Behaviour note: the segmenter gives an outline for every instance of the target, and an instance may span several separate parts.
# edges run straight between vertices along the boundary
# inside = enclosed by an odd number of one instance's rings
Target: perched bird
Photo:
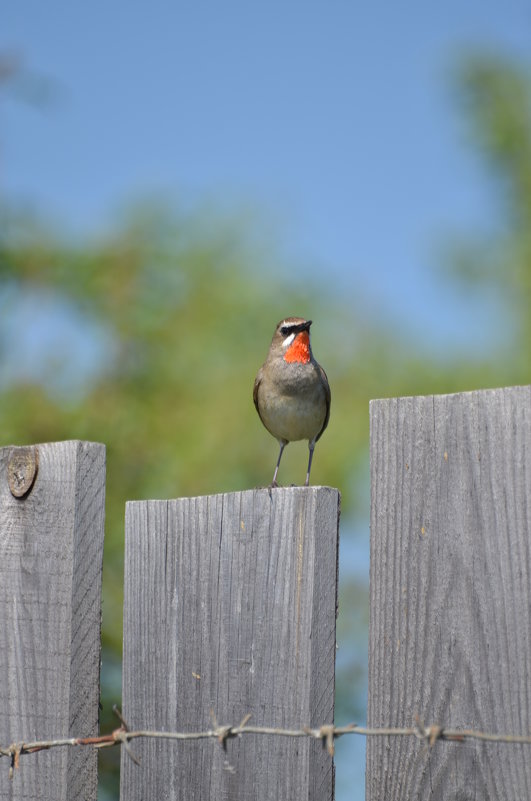
[[[311,350],[309,329],[313,321],[298,317],[289,317],[278,323],[265,362],[258,372],[254,386],[253,399],[263,425],[280,443],[280,451],[271,486],[276,488],[279,467],[284,448],[289,442],[307,439],[309,444],[309,458],[305,486],[309,485],[310,472],[315,444],[327,426],[329,419],[331,395],[326,373],[314,358]]]

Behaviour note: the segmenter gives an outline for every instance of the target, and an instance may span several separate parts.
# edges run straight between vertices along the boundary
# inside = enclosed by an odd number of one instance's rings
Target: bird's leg
[[[312,462],[315,444],[315,440],[311,440],[309,443],[309,457],[307,473],[305,482],[305,486],[309,486],[309,481]]]
[[[270,487],[278,487],[277,478],[280,463],[284,448],[287,443],[279,440],[280,444],[280,451],[276,465],[272,482]]]

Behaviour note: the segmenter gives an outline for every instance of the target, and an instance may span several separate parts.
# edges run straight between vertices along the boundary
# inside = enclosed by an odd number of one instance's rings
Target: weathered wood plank
[[[38,445],[38,471],[31,492],[23,498],[14,498],[8,485],[8,468],[13,448],[0,448],[0,702],[0,741],[2,745],[18,742],[72,736],[97,735],[98,727],[101,592],[105,486],[105,447],[99,444],[72,441]],[[8,778],[9,763],[5,758],[0,761],[0,799],[53,801],[97,799],[97,754],[90,748],[64,748],[22,757],[12,779]]]
[[[237,724],[249,712],[255,725],[298,727],[333,722],[339,492],[325,487],[260,490],[170,501],[132,502],[127,504],[124,627],[123,712],[130,727],[177,731],[194,731],[212,728],[211,709],[220,724]],[[211,799],[291,801],[333,798],[333,762],[320,741],[249,734],[226,742],[226,749],[215,741],[174,742],[145,740],[132,743],[133,750],[142,757],[140,767],[122,753],[121,798],[128,801]]]
[[[530,733],[531,725],[531,387],[516,387],[444,396],[389,399],[371,403],[371,597],[368,723],[372,726],[410,726],[416,713],[424,723],[511,733]],[[367,744],[367,801],[403,799],[502,799],[512,801],[531,798],[531,746],[477,743],[438,743],[430,752],[413,739],[373,738]]]

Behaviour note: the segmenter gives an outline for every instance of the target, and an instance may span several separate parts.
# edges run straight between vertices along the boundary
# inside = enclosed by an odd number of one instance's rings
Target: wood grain
[[[0,741],[4,745],[14,742],[70,736],[97,735],[98,726],[101,592],[105,489],[105,447],[94,443],[71,441],[38,446],[38,470],[34,484],[28,495],[17,499],[10,491],[7,479],[11,448],[0,449],[0,653]],[[97,754],[90,749],[69,748],[22,757],[12,779],[8,778],[8,759],[3,759],[0,765],[0,799],[18,801],[24,799],[61,800],[97,799]]]
[[[529,734],[531,723],[531,387],[518,387],[453,395],[382,400],[371,403],[371,595],[368,726],[410,726],[416,713],[425,724],[437,723],[449,727],[467,727],[496,732]],[[514,801],[531,798],[531,750],[529,746],[479,743],[439,743],[430,751],[411,738],[371,738],[367,745],[367,801],[409,799],[500,799]]]
[[[252,724],[296,727],[333,722],[339,492],[325,487],[260,490],[170,501],[130,502],[126,509],[123,702],[124,716],[131,728],[190,731],[212,728],[212,712],[220,724],[237,724],[250,712]],[[219,744],[215,741],[135,741],[131,747],[142,759],[139,767],[122,753],[121,798],[128,801],[171,799],[257,799],[264,800],[333,799],[333,764],[321,742],[268,736],[248,735]]]

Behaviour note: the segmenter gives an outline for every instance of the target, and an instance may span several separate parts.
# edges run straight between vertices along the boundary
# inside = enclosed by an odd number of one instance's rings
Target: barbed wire
[[[109,734],[90,737],[62,738],[14,743],[6,747],[0,747],[0,757],[10,757],[10,778],[19,766],[20,756],[60,747],[90,746],[98,749],[122,745],[135,763],[139,765],[139,760],[132,751],[129,745],[130,741],[141,738],[173,740],[217,739],[223,746],[228,739],[248,734],[280,736],[285,737],[308,737],[322,740],[330,756],[334,756],[335,746],[335,739],[344,735],[355,734],[367,737],[414,737],[432,747],[439,741],[463,742],[469,740],[503,743],[531,745],[531,735],[493,733],[470,729],[458,729],[444,727],[438,724],[424,725],[417,715],[411,727],[374,727],[360,726],[354,723],[343,726],[324,724],[318,727],[304,726],[298,729],[248,725],[251,714],[246,715],[238,725],[218,725],[213,711],[211,714],[213,725],[210,729],[194,732],[176,732],[145,730],[130,730],[118,708],[114,705],[113,710],[121,722],[120,726]]]

